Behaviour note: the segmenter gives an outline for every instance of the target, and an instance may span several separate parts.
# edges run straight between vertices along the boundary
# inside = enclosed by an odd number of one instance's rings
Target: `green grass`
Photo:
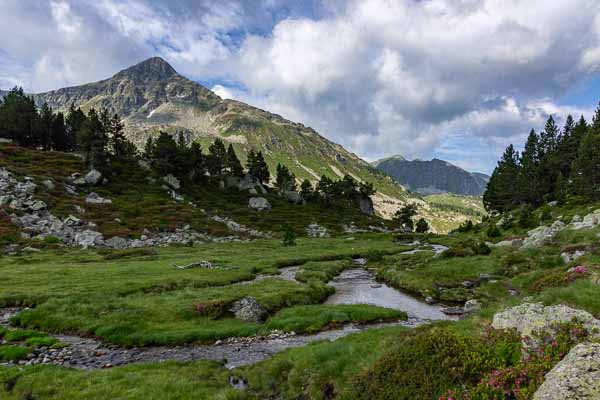
[[[18,361],[24,359],[29,354],[30,350],[28,347],[14,346],[4,345],[0,345],[0,361]]]
[[[229,373],[220,363],[206,361],[191,363],[168,362],[159,364],[148,364],[134,365],[106,370],[97,370],[89,372],[50,366],[26,367],[20,370],[0,367],[0,398],[7,400],[38,399],[51,400],[98,400],[111,399],[115,400],[178,399],[225,400],[241,400],[249,397],[229,387]]]
[[[173,344],[193,342],[208,342],[233,336],[245,336],[268,333],[271,328],[300,331],[327,327],[345,321],[387,319],[398,314],[383,309],[376,311],[366,308],[360,312],[318,305],[334,292],[325,282],[347,265],[351,257],[366,256],[375,252],[390,254],[406,249],[391,241],[388,234],[357,235],[352,242],[343,238],[315,239],[299,238],[297,246],[283,247],[277,240],[185,247],[160,248],[150,255],[137,250],[119,251],[49,251],[21,257],[4,257],[0,269],[5,284],[0,289],[0,305],[36,305],[33,309],[22,313],[15,321],[19,326],[53,332],[73,331],[98,336],[109,342],[127,345]],[[247,296],[254,297],[268,310],[276,325],[244,323],[235,319],[228,311],[233,302]],[[303,264],[307,272],[326,277],[303,284],[276,279],[267,279],[244,285],[231,284],[253,279],[258,273],[276,273],[280,266]],[[223,269],[198,269],[180,270],[173,267],[199,260],[207,260]],[[287,309],[299,305],[316,305],[312,316],[305,308]],[[197,305],[212,311],[203,315],[197,311]]]
[[[268,326],[273,329],[287,330],[310,333],[319,331],[326,327],[335,327],[350,322],[358,322],[362,323],[378,321],[384,321],[398,319],[407,319],[407,314],[401,311],[366,305],[310,305],[308,306],[297,306],[281,310],[268,321]]]
[[[258,398],[309,399],[331,399],[337,394],[347,391],[351,385],[351,381],[354,376],[370,367],[408,328],[394,328],[376,329],[357,334],[353,334],[333,342],[326,341],[314,343],[300,348],[290,349],[254,366],[242,368],[237,374],[248,378],[250,390],[258,393]]]

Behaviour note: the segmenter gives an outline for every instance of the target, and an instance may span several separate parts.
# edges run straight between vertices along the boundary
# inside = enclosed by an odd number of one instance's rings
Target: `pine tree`
[[[39,116],[33,98],[26,96],[22,88],[15,87],[5,96],[0,106],[0,137],[4,137],[12,140],[21,146],[28,147],[36,147],[40,141],[37,135],[39,131]]]
[[[211,176],[221,176],[223,173],[226,166],[227,157],[227,153],[223,142],[220,138],[216,138],[214,143],[209,146],[209,154],[207,160],[208,171],[210,172]]]
[[[260,182],[264,184],[269,182],[270,174],[267,163],[264,159],[262,152],[254,152],[254,150],[250,150],[249,155],[248,153],[247,167],[249,174],[255,178]]]
[[[591,125],[584,136],[579,147],[578,155],[573,165],[573,169],[571,177],[573,192],[586,198],[595,200],[600,198],[600,104],[597,109]]]
[[[290,173],[289,169],[285,166],[279,163],[278,162],[276,169],[276,186],[279,192],[283,192],[295,190],[296,183],[295,182],[295,178],[294,174]]]
[[[91,109],[88,114],[85,122],[79,133],[79,140],[81,148],[90,167],[104,171],[107,166],[107,154],[106,149],[108,140],[105,130],[107,115],[104,111],[98,114],[95,109]]]
[[[75,141],[73,137],[68,134],[67,129],[65,122],[64,115],[60,112],[54,116],[52,121],[51,134],[51,144],[53,149],[59,151],[63,151],[67,152],[73,150],[75,146]]]
[[[415,229],[417,233],[424,233],[428,232],[430,228],[428,223],[427,222],[424,218],[420,218],[417,223],[416,225],[416,229]]]
[[[512,144],[508,146],[493,173],[489,181],[483,197],[483,201],[485,206],[488,211],[496,211],[503,212],[511,209],[517,206],[520,202],[519,195],[519,189],[517,184],[519,176],[519,156]]]
[[[227,149],[226,158],[227,169],[228,169],[231,175],[238,177],[244,177],[244,171],[240,161],[235,152],[233,145],[230,143]]]
[[[404,229],[413,232],[414,224],[412,219],[417,213],[417,205],[410,203],[404,206],[395,213],[393,220],[401,225]]]
[[[44,150],[49,150],[52,145],[52,129],[54,116],[52,110],[47,103],[44,103],[40,111],[39,125],[38,128],[37,141],[36,145],[40,146]]]
[[[306,179],[301,183],[300,190],[300,195],[301,193],[303,199],[307,201],[313,200],[314,196],[314,192],[313,187],[311,183],[308,179]]]
[[[205,157],[202,151],[201,145],[196,142],[193,142],[190,147],[189,155],[190,159],[190,166],[192,178],[196,181],[200,180],[205,174],[206,170],[205,161]]]
[[[108,121],[105,128],[108,134],[110,146],[113,154],[118,158],[128,158],[134,156],[135,152],[132,153],[132,146],[125,136],[124,131],[124,125],[118,114],[114,114]]]
[[[81,150],[82,146],[81,138],[83,129],[87,121],[87,117],[80,108],[75,108],[73,102],[70,107],[65,121],[66,125],[67,136],[71,139],[76,149]]]
[[[178,149],[177,144],[173,138],[167,132],[161,132],[154,144],[154,148],[152,162],[153,167],[162,174],[174,173],[176,170],[176,166]]]
[[[152,136],[149,136],[146,141],[144,148],[143,155],[145,159],[150,160],[154,158],[155,144],[153,140]]]
[[[520,164],[518,186],[520,192],[519,196],[520,200],[530,204],[541,204],[542,194],[540,191],[539,182],[540,169],[539,146],[539,138],[533,129],[532,129],[529,135],[524,149],[520,159]]]

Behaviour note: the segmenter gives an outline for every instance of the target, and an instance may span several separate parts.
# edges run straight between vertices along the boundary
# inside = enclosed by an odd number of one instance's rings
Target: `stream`
[[[368,304],[406,311],[409,316],[408,320],[364,325],[348,324],[341,328],[307,335],[298,335],[281,332],[276,332],[264,337],[231,338],[208,345],[157,346],[136,348],[126,348],[102,343],[96,339],[67,335],[52,335],[68,346],[62,349],[43,349],[19,364],[54,364],[86,370],[111,367],[140,362],[162,362],[170,360],[189,361],[206,359],[220,361],[225,360],[227,369],[253,364],[266,359],[285,349],[302,346],[319,340],[335,340],[353,333],[371,329],[392,326],[402,326],[413,327],[436,320],[453,319],[441,312],[441,306],[427,304],[385,285],[377,282],[373,273],[361,267],[356,267],[343,272],[328,284],[336,288],[336,293],[329,297],[324,304]],[[238,284],[250,284],[259,280],[269,278],[276,278],[294,281],[300,266],[282,268],[277,276],[259,275],[254,280]],[[9,318],[22,310],[17,308],[0,309],[0,326],[9,326]],[[442,246],[434,247],[434,252],[438,253],[446,249]],[[405,254],[426,250],[416,249]]]

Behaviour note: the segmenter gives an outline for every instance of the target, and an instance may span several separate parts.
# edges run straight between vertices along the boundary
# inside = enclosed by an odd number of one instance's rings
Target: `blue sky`
[[[3,0],[0,4],[0,88],[22,85],[28,91],[38,92],[103,79],[150,56],[162,56],[182,74],[200,82],[224,97],[238,99],[310,126],[369,161],[398,153],[410,158],[442,158],[474,171],[491,172],[504,147],[514,142],[519,148],[531,128],[540,129],[550,114],[561,122],[567,114],[591,116],[600,96],[600,3],[595,0],[359,0],[226,0],[217,2],[209,0]]]

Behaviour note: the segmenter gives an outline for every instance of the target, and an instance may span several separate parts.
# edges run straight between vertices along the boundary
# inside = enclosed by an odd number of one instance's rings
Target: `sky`
[[[160,56],[167,60],[178,72],[210,88],[222,97],[237,99],[315,128],[318,132],[369,161],[397,154],[410,158],[443,158],[471,171],[491,172],[505,147],[512,142],[520,148],[531,128],[540,130],[550,114],[561,123],[567,115],[591,117],[600,99],[600,1],[588,0],[219,0],[0,0],[0,89],[21,85],[27,92],[39,92],[100,80],[149,57]]]

